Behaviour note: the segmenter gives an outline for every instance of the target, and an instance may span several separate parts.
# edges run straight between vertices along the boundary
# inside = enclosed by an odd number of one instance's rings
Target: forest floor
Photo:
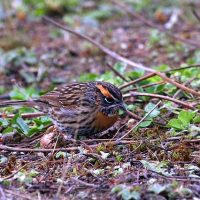
[[[200,132],[199,97],[178,88],[157,76],[145,78],[148,72],[121,63],[84,39],[59,29],[41,18],[36,20],[31,20],[26,17],[22,19],[18,16],[11,24],[4,24],[0,29],[1,64],[0,69],[0,99],[24,99],[37,97],[51,90],[58,85],[75,81],[81,81],[101,80],[111,82],[118,86],[139,78],[144,77],[134,84],[122,90],[124,96],[129,95],[125,100],[129,110],[137,115],[140,119],[149,114],[139,125],[137,120],[120,112],[120,120],[110,129],[100,134],[76,141],[63,141],[58,135],[54,135],[48,148],[41,148],[41,140],[52,121],[47,117],[32,117],[38,111],[28,108],[1,108],[0,129],[0,199],[6,199],[129,199],[200,199]],[[114,3],[115,10],[112,15],[103,20],[77,17],[65,17],[65,23],[59,16],[49,16],[54,20],[86,35],[115,52],[128,59],[153,69],[159,70],[172,80],[199,92],[200,35],[199,19],[188,20],[186,16],[179,17],[169,30],[170,34],[166,34],[166,30],[161,31],[158,27],[163,27],[168,22],[173,14],[162,11],[154,11],[150,18],[146,12],[138,12],[139,18],[135,17],[122,9],[117,9],[119,5]],[[124,77],[129,81],[122,80],[113,69],[108,68],[108,63]],[[148,94],[159,94],[161,102],[154,96]],[[140,96],[139,92],[149,93],[145,96]],[[146,24],[150,21],[153,23],[153,27]],[[171,101],[166,101],[165,97],[171,97]],[[176,70],[188,66],[188,69]],[[29,113],[27,118],[22,116]],[[130,133],[123,137],[129,130]],[[126,6],[129,11],[130,6]],[[136,92],[133,96],[132,92]]]

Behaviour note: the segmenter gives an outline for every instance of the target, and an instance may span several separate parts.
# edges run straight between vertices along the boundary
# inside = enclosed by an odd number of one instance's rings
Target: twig
[[[71,179],[75,181],[76,182],[80,183],[82,185],[89,187],[97,188],[101,186],[97,185],[89,183],[88,183],[77,178],[72,177]]]
[[[194,177],[179,176],[168,176],[163,174],[159,172],[154,171],[149,169],[146,169],[149,171],[155,174],[156,174],[161,177],[167,180],[171,180],[184,181],[185,181],[200,182],[200,178]]]
[[[193,14],[200,23],[200,17],[196,10],[194,6],[192,6],[192,12]]]
[[[107,67],[110,69],[118,76],[123,80],[126,82],[128,82],[128,80],[121,74],[113,67],[108,63],[107,62]]]
[[[43,19],[53,24],[61,29],[71,33],[86,40],[97,47],[105,53],[110,56],[114,58],[119,61],[123,62],[133,67],[134,67],[148,71],[154,73],[159,76],[164,80],[187,92],[197,96],[200,96],[200,93],[199,93],[195,91],[194,90],[182,85],[182,84],[176,82],[169,78],[164,74],[153,69],[147,67],[140,63],[137,63],[126,58],[107,48],[101,44],[97,42],[89,37],[75,31],[67,27],[65,27],[53,20],[45,16],[44,15]]]
[[[44,113],[40,112],[36,112],[34,113],[29,113],[21,114],[21,117],[25,119],[29,119],[38,117],[46,115]],[[16,115],[13,114],[7,115],[3,113],[0,113],[0,118],[5,118],[3,117],[8,118],[12,118]]]
[[[144,17],[140,15],[139,15],[130,8],[124,3],[123,3],[120,1],[114,0],[110,0],[114,3],[119,7],[120,7],[121,12],[122,11],[124,11],[129,14],[135,18],[136,18],[142,22],[144,24],[152,28],[158,29],[160,32],[164,32],[165,33],[172,38],[175,38],[173,39],[178,40],[183,43],[200,48],[200,43],[196,41],[184,39],[185,38],[180,37],[177,35],[168,31],[168,30],[158,25],[153,23],[152,21],[148,20]]]
[[[166,81],[166,82],[170,83],[174,85],[180,89],[192,94],[196,96],[200,97],[200,93],[195,91],[196,90],[194,90],[183,85],[179,83],[174,81],[170,78],[169,78],[165,75],[162,73],[157,71],[156,74]]]
[[[68,151],[66,152],[71,151],[75,151],[79,150],[79,147],[74,147],[64,148],[48,149],[43,149],[45,148],[41,149],[37,148],[34,149],[28,148],[12,147],[4,145],[0,145],[0,149],[3,150],[8,151],[23,152],[45,152],[60,151],[66,151],[64,152]]]
[[[123,139],[125,137],[129,134],[136,128],[150,115],[158,106],[161,102],[160,100],[154,107],[151,111],[150,109],[150,112],[149,112],[135,125],[121,137],[117,140],[119,140]]]
[[[9,175],[8,176],[1,179],[1,183],[2,182],[6,180],[11,178],[21,170],[28,165],[26,164],[24,165],[17,170],[13,173]]]
[[[191,105],[179,100],[175,99],[171,97],[157,94],[144,93],[136,92],[132,92],[128,94],[124,94],[123,97],[125,98],[133,96],[146,96],[156,98],[162,99],[174,102],[175,103],[181,105],[185,107],[193,110],[195,109],[194,106]]]
[[[181,92],[183,91],[179,89],[180,90],[175,91],[177,92],[173,95],[173,97],[175,100],[180,93]],[[187,85],[192,82],[195,78],[193,77],[194,78],[190,79],[183,84],[186,85]]]
[[[144,88],[142,89],[146,88],[158,85],[162,85],[166,83],[163,81],[157,81],[159,82],[155,82],[143,85],[139,86],[139,88]],[[134,88],[124,91],[123,93],[127,93],[133,91],[137,91],[138,89],[138,87],[134,87]]]
[[[61,192],[64,182],[64,180],[66,177],[67,172],[69,169],[71,164],[72,158],[72,156],[70,156],[67,162],[67,164],[65,163],[65,159],[63,159],[63,164],[62,175],[61,180],[62,180],[58,188],[56,195],[56,196],[58,199]]]
[[[139,78],[132,81],[130,81],[130,82],[120,86],[120,87],[118,88],[123,89],[131,85],[136,84],[136,83],[141,81],[144,80],[145,80],[152,77],[156,75],[154,72],[152,73],[150,73]]]
[[[62,151],[66,152],[73,151],[78,151],[80,147],[80,146],[64,148],[48,149],[36,149],[26,148],[12,147],[4,145],[0,145],[0,150],[15,152],[52,152],[53,150],[56,151]],[[140,140],[123,140],[119,141],[119,139],[116,140],[110,139],[107,141],[103,141],[102,143],[100,139],[92,140],[95,142],[96,140],[96,142],[100,141],[100,143],[92,145],[88,145],[88,147],[93,148],[95,148],[99,146],[100,145],[111,145],[109,144],[115,145],[130,144],[134,144],[142,141]],[[200,139],[187,140],[181,140],[182,139],[179,137],[175,137],[173,138],[169,138],[164,141],[175,141],[179,140],[183,143],[200,143]],[[160,141],[160,139],[153,139],[148,142],[153,142]],[[84,142],[88,142],[91,140],[84,140]],[[138,121],[137,125],[139,123]],[[143,118],[144,120],[144,117]],[[110,140],[112,141],[109,141]]]
[[[179,71],[191,68],[195,68],[200,67],[200,64],[194,64],[196,65],[192,65],[178,68],[170,69],[164,72],[166,73],[175,71]]]
[[[127,114],[134,119],[138,120],[142,120],[140,119],[142,118],[128,110],[126,110]]]

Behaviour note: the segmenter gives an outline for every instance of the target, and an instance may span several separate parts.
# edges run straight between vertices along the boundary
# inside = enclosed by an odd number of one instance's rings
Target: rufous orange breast
[[[101,112],[98,112],[96,116],[95,122],[94,122],[95,124],[94,125],[97,130],[102,131],[103,131],[109,128],[116,122],[118,118],[118,114],[115,115],[110,117],[105,115]]]

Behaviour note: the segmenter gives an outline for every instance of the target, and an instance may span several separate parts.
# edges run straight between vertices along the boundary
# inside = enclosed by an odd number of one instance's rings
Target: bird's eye
[[[114,99],[110,98],[105,98],[105,101],[108,103],[113,103],[114,101]]]

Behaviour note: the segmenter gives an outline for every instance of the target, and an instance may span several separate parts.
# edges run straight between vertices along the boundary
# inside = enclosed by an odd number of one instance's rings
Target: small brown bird
[[[124,105],[121,91],[117,87],[110,83],[106,82],[96,81],[81,83],[73,83],[66,85],[61,86],[46,94],[37,99],[30,100],[6,101],[0,102],[0,107],[3,107],[17,105],[22,105],[26,106],[33,107],[43,112],[51,117],[55,126],[60,132],[68,134],[73,136],[86,135],[92,135],[105,130],[109,128],[117,121],[118,117],[118,113],[119,109],[126,110]]]

